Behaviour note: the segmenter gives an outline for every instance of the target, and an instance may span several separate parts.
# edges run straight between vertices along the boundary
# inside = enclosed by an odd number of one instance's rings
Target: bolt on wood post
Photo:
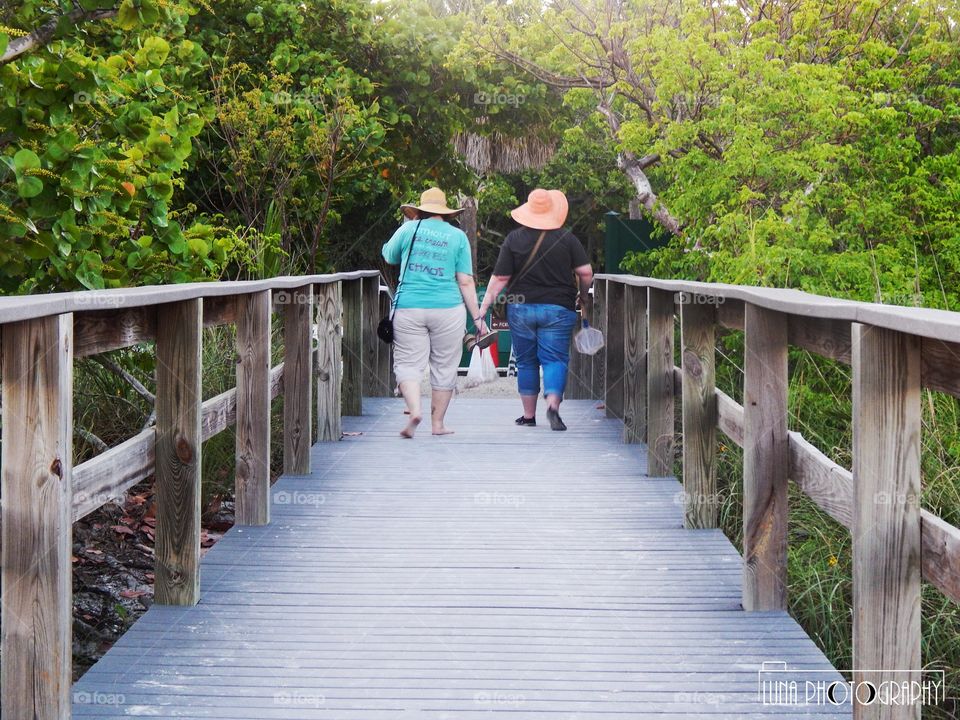
[[[270,522],[270,445],[271,423],[270,374],[271,364],[271,291],[266,290],[236,297],[236,345],[237,357],[236,380],[236,439],[235,515],[237,525],[264,525]]]
[[[622,419],[624,415],[624,386],[625,346],[624,337],[625,325],[622,319],[624,314],[624,284],[616,281],[605,281],[606,295],[604,306],[605,317],[604,322],[606,337],[605,350],[605,388],[604,401],[606,417]]]
[[[375,338],[375,342],[379,342],[377,375],[378,381],[376,388],[380,391],[379,397],[393,397],[396,385],[392,375],[392,345],[388,345]],[[391,299],[388,292],[383,291],[379,293],[379,318],[388,317],[391,310]]]
[[[788,321],[783,314],[747,303],[744,316],[745,338],[743,467],[744,502],[743,541],[744,545],[743,606],[747,611],[782,610],[787,607],[787,553],[789,452],[788,423]]]
[[[645,288],[624,284],[623,324],[624,350],[623,412],[624,432],[624,443],[646,443],[647,405],[647,350],[646,346],[647,306],[647,292]]]
[[[202,299],[192,299],[161,305],[157,309],[156,372],[156,444],[155,487],[157,506],[155,592],[155,602],[168,605],[195,605],[199,598],[200,523],[201,495],[201,383]]]
[[[852,328],[853,398],[853,666],[855,683],[920,681],[921,653],[921,530],[920,507],[921,481],[920,449],[921,439],[921,362],[919,337],[856,323]],[[854,702],[855,720],[919,720],[920,705],[884,706],[877,703],[866,705]],[[879,674],[879,670],[916,671]]]
[[[674,426],[674,293],[648,287],[648,312],[647,395],[648,474],[653,478],[673,475]]]
[[[67,720],[71,715],[72,607],[72,480],[73,314],[64,314],[7,324],[2,328],[2,479],[0,491],[4,507],[2,530],[2,636],[0,640],[0,706],[4,717]]]
[[[282,308],[284,319],[284,361],[283,372],[284,394],[284,474],[304,475],[310,472],[310,449],[312,437],[311,420],[313,395],[312,391],[313,343],[313,289],[311,285],[275,292],[276,303]]]
[[[682,437],[684,504],[685,526],[689,528],[714,528],[718,526],[719,516],[716,483],[716,434],[717,414],[715,376],[715,304],[709,299],[687,293],[680,293],[682,385]]]
[[[363,373],[363,308],[362,281],[357,279],[342,281],[343,327],[342,349],[343,355],[342,412],[344,416],[362,416]]]
[[[363,390],[368,397],[381,397],[385,394],[378,375],[379,362],[378,356],[381,344],[376,332],[380,317],[380,307],[379,294],[380,280],[379,276],[362,278],[361,284],[362,288],[363,306],[362,319],[363,323],[362,340],[362,356],[363,360],[362,383]]]
[[[341,437],[341,371],[342,363],[341,322],[342,318],[341,287],[339,282],[318,285],[315,290],[316,296],[318,332],[317,389],[317,421],[319,442],[338,441]]]
[[[592,356],[591,399],[603,401],[606,393],[606,357],[607,351],[605,346]],[[594,281],[594,293],[593,316],[590,324],[601,331],[606,339],[606,294],[607,280],[598,279]]]

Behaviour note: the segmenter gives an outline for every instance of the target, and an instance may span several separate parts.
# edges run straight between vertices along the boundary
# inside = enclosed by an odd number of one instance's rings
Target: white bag
[[[483,382],[487,383],[497,381],[498,375],[493,354],[493,347],[491,346],[481,351],[482,361],[482,366]]]
[[[590,327],[588,323],[584,321],[584,328],[577,333],[574,339],[574,344],[579,353],[589,355],[595,355],[599,350],[603,348],[605,343],[603,335],[601,331],[595,328]]]
[[[492,359],[489,354],[482,351],[479,347],[475,347],[472,352],[469,366],[464,385],[467,388],[473,388],[492,380],[489,376],[488,363],[492,363]],[[496,375],[495,367],[492,374]]]

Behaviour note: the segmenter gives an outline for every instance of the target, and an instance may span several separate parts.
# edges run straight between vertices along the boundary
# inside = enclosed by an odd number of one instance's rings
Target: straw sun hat
[[[561,228],[567,216],[568,210],[568,203],[564,193],[558,190],[548,190],[537,188],[530,193],[527,202],[511,211],[511,215],[515,221],[529,228],[540,230],[551,230]]]
[[[432,187],[421,193],[420,205],[410,204],[405,204],[401,205],[401,209],[405,216],[412,219],[416,217],[419,211],[431,214],[446,215],[451,216],[456,215],[462,212],[464,208],[451,208],[447,207],[445,193],[437,187]]]

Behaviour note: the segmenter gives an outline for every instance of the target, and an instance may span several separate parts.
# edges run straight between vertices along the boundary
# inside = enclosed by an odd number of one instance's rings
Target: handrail
[[[744,450],[744,566],[743,605],[746,610],[786,610],[787,482],[792,481],[823,510],[851,531],[853,550],[854,682],[877,681],[881,669],[920,672],[920,590],[924,578],[954,602],[960,602],[960,530],[920,507],[921,387],[960,396],[960,313],[855,302],[789,290],[658,279],[616,274],[597,274],[593,323],[607,333],[607,348],[591,361],[573,357],[572,372],[580,377],[577,391],[603,399],[609,415],[623,418],[627,442],[648,442],[649,474],[671,475],[674,458],[674,398],[680,395],[685,523],[689,527],[718,527],[716,429]],[[787,425],[787,351],[790,344],[853,366],[853,471],[839,466]],[[744,406],[715,387],[715,332],[718,325],[745,332]],[[916,708],[884,706],[885,718],[916,718]],[[679,318],[682,367],[674,367],[675,324]],[[879,717],[868,706],[856,704],[855,718]]]
[[[154,473],[157,500],[155,602],[190,605],[199,601],[200,503],[201,443],[236,424],[236,524],[267,525],[270,515],[270,402],[284,395],[284,473],[309,473],[311,442],[341,439],[341,415],[360,414],[362,396],[391,395],[389,348],[376,341],[376,325],[390,300],[381,293],[380,272],[374,270],[251,281],[215,282],[0,298],[0,347],[3,390],[2,496],[2,615],[0,711],[5,717],[70,718],[72,657],[71,524]],[[72,464],[73,359],[133,345],[154,340],[157,355],[156,424],[73,468]],[[237,386],[202,402],[201,329],[224,324],[236,324]],[[284,362],[270,368],[272,313],[283,315]]]

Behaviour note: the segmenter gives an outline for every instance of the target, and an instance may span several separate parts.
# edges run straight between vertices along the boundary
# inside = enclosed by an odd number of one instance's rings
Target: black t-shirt
[[[511,276],[506,292],[510,303],[553,304],[574,310],[578,289],[573,269],[590,263],[581,243],[571,231],[563,228],[547,231],[534,259],[525,270],[521,273],[542,231],[521,227],[509,233],[501,248],[493,273],[498,276]]]

